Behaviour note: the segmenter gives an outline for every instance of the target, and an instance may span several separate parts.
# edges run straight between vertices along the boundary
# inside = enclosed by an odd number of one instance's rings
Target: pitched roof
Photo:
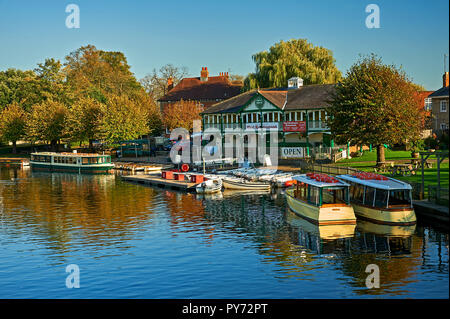
[[[292,89],[288,90],[284,89],[271,89],[253,90],[246,92],[224,101],[214,104],[203,112],[203,114],[218,113],[225,113],[238,112],[240,108],[247,104],[250,99],[254,97],[258,93],[266,98],[270,102],[281,109],[287,110],[310,109],[314,109],[328,107],[331,99],[335,91],[335,84],[322,84],[320,85],[311,85],[303,86],[297,89]]]
[[[445,86],[447,87],[442,87],[442,88],[434,92],[428,96],[429,98],[440,97],[449,97],[449,86]]]
[[[243,85],[230,82],[226,76],[214,76],[212,77],[208,77],[208,81],[201,81],[200,77],[188,78],[183,79],[172,89],[164,96],[157,101],[163,102],[178,101],[182,99],[185,100],[214,100],[219,99],[221,100],[230,98],[239,94]]]
[[[251,90],[238,95],[224,101],[222,101],[211,106],[201,113],[203,114],[214,113],[230,113],[238,111],[244,105],[252,98],[257,94],[257,90]]]
[[[303,109],[314,109],[327,107],[329,106],[329,102],[332,98],[335,91],[335,84],[320,84],[318,85],[311,85],[303,86],[298,89],[289,90],[288,93],[287,102],[284,109],[286,110]]]

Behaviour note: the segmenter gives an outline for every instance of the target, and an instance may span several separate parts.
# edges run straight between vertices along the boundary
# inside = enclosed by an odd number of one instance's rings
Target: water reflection
[[[165,236],[200,239],[197,245],[218,249],[223,249],[223,242],[236,243],[249,255],[256,254],[262,269],[254,283],[258,286],[260,278],[274,279],[298,285],[298,281],[321,282],[318,274],[334,277],[339,284],[335,290],[348,290],[357,295],[408,295],[414,293],[415,285],[425,283],[429,280],[448,283],[448,234],[427,226],[386,226],[360,221],[355,225],[316,226],[296,215],[288,209],[283,194],[279,192],[248,193],[227,191],[217,194],[205,195],[189,194],[122,182],[117,175],[91,175],[35,173],[28,170],[0,167],[0,190],[1,238],[9,242],[20,242],[28,238],[46,248],[34,247],[36,254],[51,255],[53,262],[61,263],[73,251],[82,250],[97,258],[108,258],[112,255],[122,255],[132,250],[137,241],[145,241],[148,235],[153,239],[145,245],[163,247],[168,243],[163,240],[157,243],[158,237]],[[369,290],[365,287],[366,266],[373,263],[380,267],[381,289]],[[197,247],[187,248],[185,254],[191,258],[208,258],[208,256],[195,256]],[[335,298],[322,287],[317,288],[323,298]],[[235,258],[235,251],[223,250],[224,255]],[[223,269],[216,265],[218,276],[226,276]],[[189,268],[189,261],[182,266]],[[162,256],[168,252],[161,250]],[[147,267],[143,264],[137,267]]]

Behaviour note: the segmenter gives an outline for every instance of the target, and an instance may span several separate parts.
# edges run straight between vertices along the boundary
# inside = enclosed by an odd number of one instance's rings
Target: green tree
[[[333,136],[338,143],[365,144],[372,144],[377,146],[377,162],[385,162],[384,144],[392,144],[403,143],[407,140],[417,140],[423,127],[424,112],[417,91],[417,87],[408,78],[404,72],[392,65],[384,65],[379,57],[373,55],[363,58],[351,67],[346,76],[336,88],[336,93],[330,106],[327,110],[329,117],[327,122]]]
[[[149,131],[148,124],[148,110],[134,100],[124,95],[118,96],[117,94],[108,96],[107,104],[102,106],[105,108],[102,123],[102,130],[104,133],[103,137],[109,142],[112,143],[124,140],[134,139],[141,135],[145,134]]]
[[[0,137],[7,141],[12,142],[13,148],[12,153],[15,154],[17,153],[16,142],[25,136],[26,130],[27,115],[21,106],[14,102],[5,108],[0,112]]]
[[[24,71],[11,68],[5,71],[0,71],[0,111],[8,105],[16,103],[22,106],[24,110],[29,111],[32,105],[41,101],[42,98],[39,92],[38,81],[36,74],[32,70]]]
[[[319,46],[314,46],[305,39],[293,39],[287,42],[282,41],[270,47],[269,51],[263,51],[251,56],[256,65],[256,72],[248,75],[244,82],[244,90],[248,90],[256,88],[286,87],[288,79],[292,77],[300,77],[304,80],[304,84],[326,84],[335,83],[339,81],[341,77],[341,73],[337,68],[331,51]]]
[[[101,129],[101,125],[105,110],[101,103],[90,97],[85,98],[81,98],[75,102],[68,111],[66,122],[66,134],[72,139],[78,141],[82,141],[89,140],[89,149],[93,149],[93,140],[101,137],[102,132]]]
[[[33,105],[32,108],[27,125],[27,133],[30,140],[35,141],[49,141],[53,152],[57,150],[57,143],[61,138],[65,137],[64,134],[66,130],[65,124],[68,109],[63,103],[49,99],[48,99],[40,103]]]

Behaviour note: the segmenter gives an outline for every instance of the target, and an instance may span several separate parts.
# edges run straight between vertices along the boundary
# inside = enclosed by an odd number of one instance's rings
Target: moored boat
[[[309,221],[316,224],[323,225],[356,224],[356,218],[352,207],[349,200],[349,184],[338,180],[325,174],[315,174],[310,173],[306,174],[294,176],[293,177],[297,184],[291,188],[287,189],[285,193],[289,207],[292,211]]]
[[[88,173],[109,173],[114,167],[114,165],[111,161],[110,155],[103,155],[92,153],[67,153],[45,152],[31,153],[30,165],[32,170],[38,170],[56,172],[65,172]]]
[[[222,179],[224,188],[238,190],[269,190],[270,188],[271,187],[269,183],[249,181],[243,178],[229,177],[225,177]]]
[[[416,217],[412,203],[411,185],[401,181],[378,174],[361,172],[350,175],[340,175],[336,177],[340,180],[350,184],[350,200],[353,207],[358,218],[364,219],[372,222],[390,225],[414,225],[416,222]]]
[[[218,178],[216,179],[209,179],[201,183],[196,186],[196,192],[200,194],[210,194],[220,192],[222,189],[222,180]]]

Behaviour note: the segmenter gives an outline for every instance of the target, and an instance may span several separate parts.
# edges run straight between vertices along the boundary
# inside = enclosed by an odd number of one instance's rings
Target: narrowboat
[[[36,153],[32,153],[30,161],[31,169],[39,171],[64,172],[87,173],[109,173],[114,168],[114,164],[111,161],[110,155],[105,155],[85,153],[67,153],[45,152],[40,152]]]
[[[285,194],[289,208],[298,215],[311,222],[318,225],[335,225],[356,224],[356,218],[352,207],[349,200],[349,184],[346,183],[325,174],[319,174],[309,173],[291,177],[296,181],[293,187],[286,190]]]
[[[335,177],[340,180],[350,184],[350,200],[357,217],[375,223],[390,225],[402,225],[406,226],[416,224],[416,217],[412,202],[411,185],[401,181],[381,175],[373,173],[362,172],[349,175],[340,175]]]

